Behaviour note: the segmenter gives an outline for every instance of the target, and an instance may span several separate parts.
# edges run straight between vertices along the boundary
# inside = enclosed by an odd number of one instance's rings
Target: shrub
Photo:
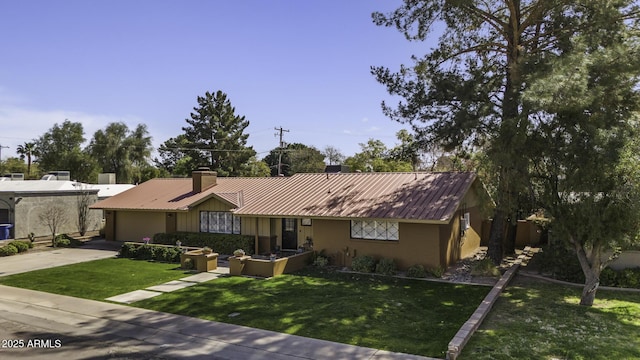
[[[254,251],[254,244],[255,240],[253,236],[246,235],[232,234],[195,233],[194,233],[188,232],[167,233],[158,233],[153,236],[153,243],[158,244],[171,245],[175,245],[179,239],[182,246],[195,247],[203,247],[207,246],[219,253],[228,255],[233,254],[234,250],[239,249],[243,249],[247,255],[252,255]]]
[[[1,248],[0,249],[0,256],[9,256],[14,255],[18,253],[18,249],[12,244],[8,244]]]
[[[374,258],[370,256],[358,256],[353,259],[352,264],[352,270],[359,272],[370,273],[374,271],[375,269],[376,262]]]
[[[194,266],[193,262],[191,258],[186,258],[182,264],[182,268],[186,270],[191,270],[195,267]]]
[[[627,288],[640,288],[640,268],[631,269],[630,267],[619,272],[619,286]]]
[[[443,275],[445,271],[445,269],[439,266],[438,267],[432,268],[429,269],[429,273],[433,276],[437,278],[441,278]]]
[[[28,251],[30,242],[22,241],[13,241],[9,243],[13,245],[14,245],[20,253]]]
[[[62,234],[57,236],[56,237],[54,243],[55,248],[56,247],[77,247],[83,245],[83,242],[76,239],[66,234]]]
[[[560,241],[553,241],[550,245],[543,247],[542,251],[537,254],[533,259],[534,263],[537,264],[542,274],[548,274],[553,278],[575,283],[584,283],[585,278],[574,250],[569,249]]]
[[[146,244],[139,247],[138,248],[136,254],[136,259],[145,260],[153,260],[155,256],[156,247],[151,245],[146,245]]]
[[[173,263],[179,263],[182,252],[178,247],[170,247],[152,244],[146,245],[140,245],[137,243],[125,242],[121,247],[119,255],[120,257],[144,260],[152,260]]]
[[[166,247],[155,247],[154,251],[153,252],[153,256],[152,260],[160,261],[164,262],[168,262],[166,259],[170,257],[169,254],[170,248]]]
[[[397,267],[393,259],[382,258],[376,265],[375,268],[375,272],[380,274],[389,275],[395,275]]]
[[[126,243],[126,242],[122,244],[120,251],[119,256],[125,258],[136,258],[137,254],[137,248],[139,247],[132,243]]]
[[[494,264],[491,259],[488,257],[474,263],[471,270],[471,276],[491,276],[496,277],[500,275],[499,269]]]
[[[162,256],[160,257],[156,255],[156,260],[171,263],[180,262],[180,256],[181,252],[178,248],[174,247],[164,247],[165,250],[161,252]]]
[[[326,267],[328,265],[329,261],[327,257],[319,255],[319,256],[316,257],[313,263],[314,266],[322,268],[322,267]]]
[[[406,273],[406,276],[409,277],[418,278],[422,278],[426,277],[426,272],[425,268],[421,265],[420,264],[416,264],[409,267]]]
[[[600,285],[604,286],[615,287],[619,286],[619,285],[617,277],[617,273],[616,271],[612,269],[607,267],[608,268],[603,269],[600,275]]]

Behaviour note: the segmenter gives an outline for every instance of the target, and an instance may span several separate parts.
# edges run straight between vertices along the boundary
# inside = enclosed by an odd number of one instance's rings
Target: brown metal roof
[[[235,214],[249,216],[349,218],[364,218],[448,222],[476,178],[474,173],[445,172],[441,173],[349,173],[327,174],[297,174],[288,178],[230,178],[218,177],[216,185],[199,193],[192,193],[192,182],[191,178],[173,179],[153,179],[111,198],[96,203],[92,208],[108,209],[184,211],[211,198],[216,198],[237,209]]]
[[[368,218],[448,222],[476,178],[475,173],[462,173],[447,172],[443,173],[350,173],[328,174],[297,174],[279,184],[278,189],[252,202],[248,202],[236,211],[237,215],[345,218]]]
[[[244,203],[248,203],[262,196],[263,192],[269,191],[272,187],[271,183],[282,182],[284,178],[228,178],[218,177],[216,185],[199,193],[194,193],[192,179],[188,178],[153,179],[145,182],[131,189],[92,205],[91,208],[100,209],[125,210],[153,210],[186,211],[190,208],[210,198],[217,198],[228,203],[233,207],[239,207]]]

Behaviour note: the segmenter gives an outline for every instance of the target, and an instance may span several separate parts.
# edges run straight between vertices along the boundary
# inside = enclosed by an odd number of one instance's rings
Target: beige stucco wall
[[[152,238],[155,233],[165,233],[165,212],[135,211],[116,211],[115,214],[116,229],[115,240],[122,241],[135,241],[140,242],[144,237],[148,237]]]
[[[414,264],[421,264],[428,268],[439,266],[440,262],[439,255],[439,229],[438,225],[408,223],[399,223],[400,239],[396,241],[350,239],[350,220],[327,220],[313,219],[314,249],[319,251],[323,250],[334,259],[337,265],[350,266],[353,257],[367,255],[379,258],[394,258],[399,269],[405,269]]]
[[[18,203],[14,203],[14,197],[8,195],[2,198],[14,207],[10,216],[14,224],[13,234],[15,238],[27,238],[32,231],[36,237],[43,236],[51,236],[51,231],[48,226],[39,219],[39,215],[47,208],[53,206],[60,206],[64,211],[64,222],[57,231],[58,234],[68,233],[73,234],[78,233],[78,203],[80,192],[66,192],[64,193],[28,194],[17,194],[15,198],[20,199]],[[102,217],[102,210],[88,210],[87,231],[96,231],[100,229]],[[89,206],[97,201],[97,194],[89,194]]]

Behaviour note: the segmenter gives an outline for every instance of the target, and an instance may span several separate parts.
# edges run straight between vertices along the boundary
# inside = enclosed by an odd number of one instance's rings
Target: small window
[[[399,223],[390,221],[360,220],[351,220],[351,238],[358,239],[387,240],[399,240]]]

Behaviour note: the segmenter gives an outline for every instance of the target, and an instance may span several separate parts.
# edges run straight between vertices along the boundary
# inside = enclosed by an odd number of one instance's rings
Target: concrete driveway
[[[31,252],[0,258],[0,276],[4,276],[36,270],[101,259],[106,258],[115,257],[120,247],[120,243],[107,241],[99,239],[87,242],[83,247],[77,248],[60,248]]]

